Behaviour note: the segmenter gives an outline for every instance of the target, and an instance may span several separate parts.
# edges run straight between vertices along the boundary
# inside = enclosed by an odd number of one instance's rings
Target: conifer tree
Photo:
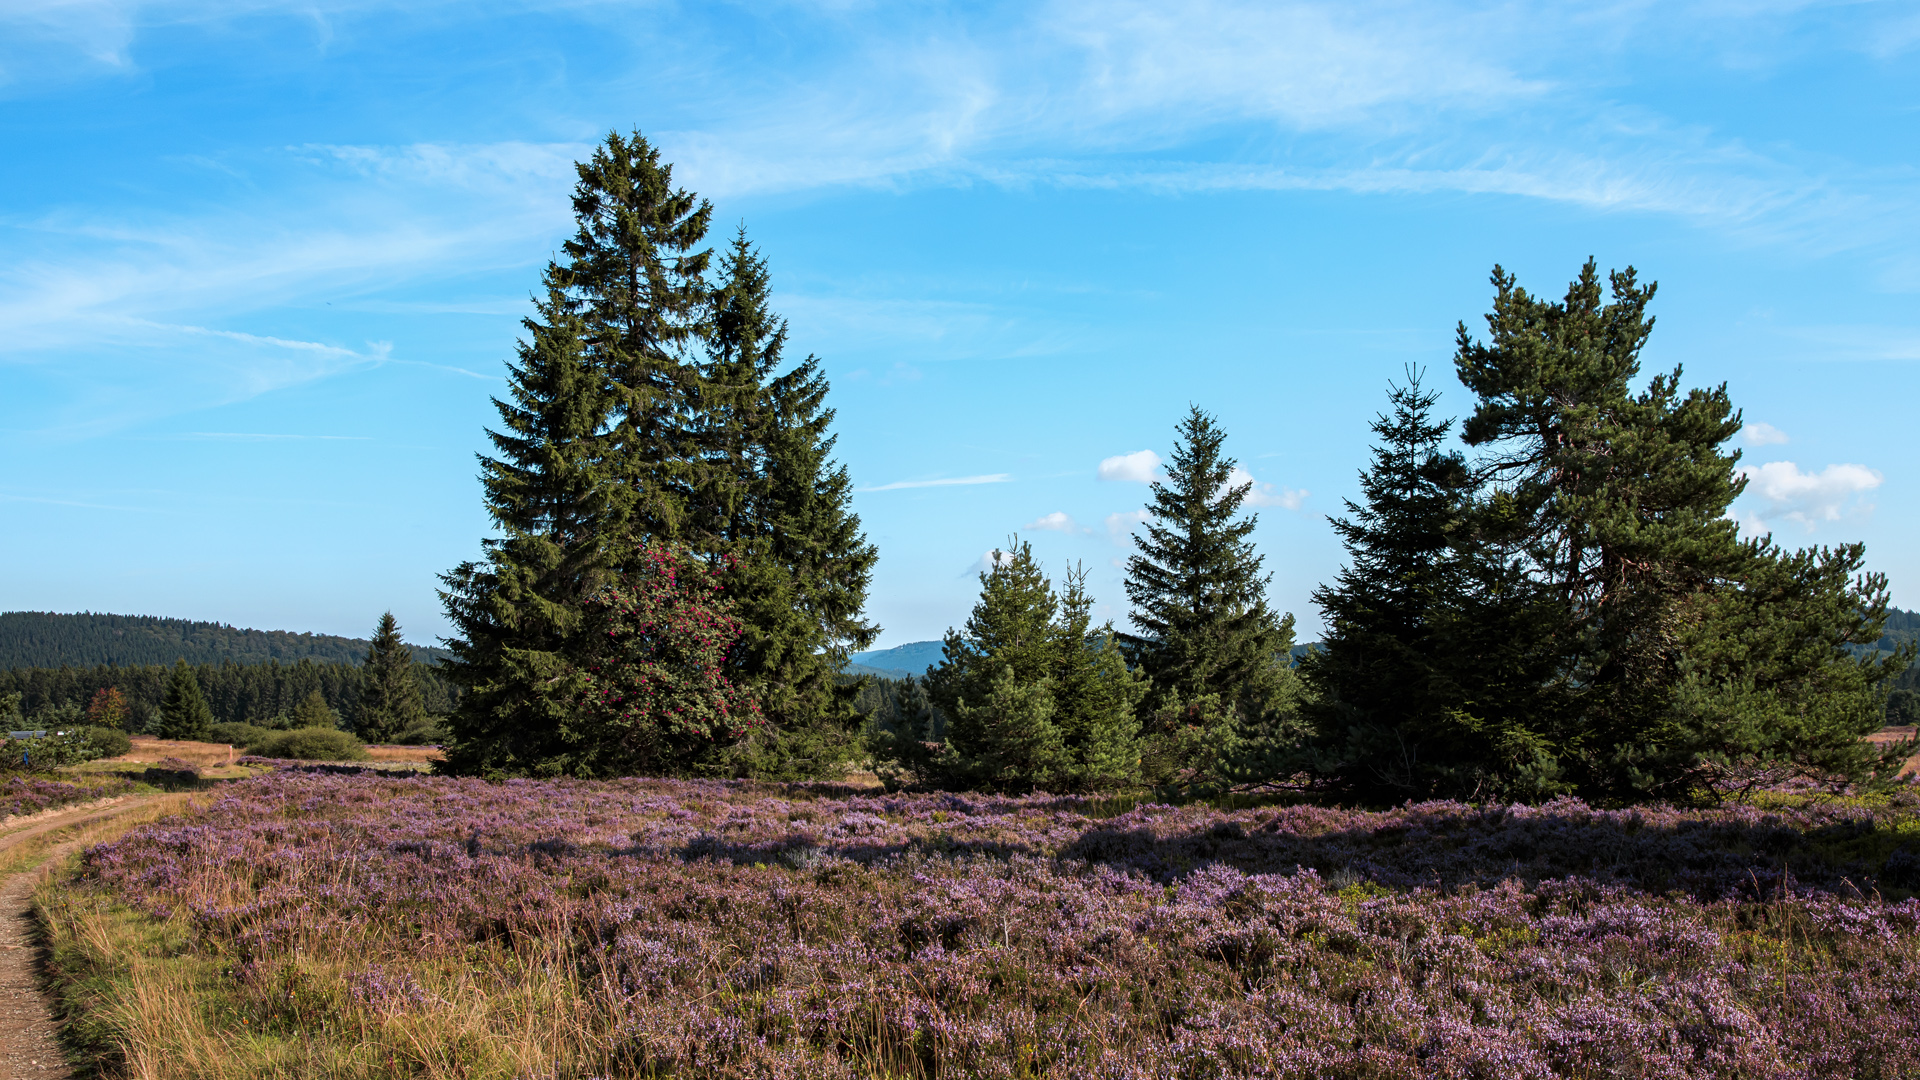
[[[1086,587],[1087,571],[1078,564],[1067,572],[1058,593],[1059,608],[1055,626],[1056,658],[1053,676],[1054,722],[1061,732],[1065,761],[1059,783],[1063,790],[1095,791],[1133,787],[1140,778],[1140,759],[1138,706],[1151,687],[1144,674],[1129,669],[1121,653],[1111,624],[1096,627],[1091,624],[1092,598]]]
[[[989,568],[980,574],[981,595],[963,628],[947,633],[943,661],[928,674],[928,694],[946,716],[946,753],[937,764],[944,783],[1012,790],[1056,784],[1066,765],[1063,734],[1056,723],[1051,683],[1059,651],[1053,620],[1059,602],[1027,544],[1014,537],[1006,551],[993,551]]]
[[[161,705],[155,734],[164,739],[205,741],[210,738],[213,715],[205,700],[193,669],[182,659],[178,659],[172,670]]]
[[[1143,708],[1147,780],[1158,783],[1209,778],[1227,770],[1243,734],[1271,743],[1292,737],[1290,711],[1298,680],[1290,668],[1293,616],[1277,617],[1267,608],[1262,560],[1248,538],[1257,524],[1256,515],[1239,516],[1252,484],[1231,484],[1235,461],[1224,453],[1225,433],[1196,405],[1180,425],[1166,481],[1152,484],[1145,535],[1135,535],[1136,553],[1128,559],[1125,585],[1138,633],[1118,635],[1122,650],[1153,682]]]
[[[623,495],[621,535],[641,539],[681,540],[694,493],[709,486],[702,474],[708,465],[690,428],[689,410],[701,395],[701,369],[692,351],[705,330],[712,295],[705,278],[711,252],[699,249],[711,222],[711,204],[673,185],[672,166],[661,161],[659,153],[637,130],[628,138],[612,132],[587,162],[580,163],[573,202],[577,232],[564,246],[568,262],[554,268],[555,282],[576,302],[588,354],[612,398],[603,461]]]
[[[1532,588],[1555,613],[1544,643],[1556,662],[1533,730],[1538,751],[1583,794],[1597,799],[1695,798],[1741,767],[1792,760],[1865,778],[1866,758],[1841,749],[1876,721],[1877,691],[1862,691],[1889,673],[1848,656],[1845,645],[1877,640],[1884,611],[1884,580],[1856,575],[1859,553],[1782,553],[1764,539],[1743,541],[1726,509],[1745,485],[1725,444],[1742,426],[1724,387],[1680,391],[1681,369],[1655,375],[1638,393],[1639,356],[1654,323],[1645,313],[1655,287],[1639,285],[1632,269],[1611,273],[1607,298],[1591,259],[1559,303],[1532,297],[1498,266],[1485,344],[1459,328],[1456,368],[1479,401],[1462,434],[1481,453],[1480,474],[1491,490],[1477,517],[1488,533],[1521,554]]]
[[[573,660],[584,602],[612,577],[614,556],[607,537],[622,526],[626,504],[608,463],[604,433],[614,402],[586,353],[584,322],[561,285],[559,268],[549,267],[547,294],[523,325],[527,333],[508,372],[509,400],[495,399],[503,430],[489,432],[497,457],[482,457],[484,498],[500,537],[483,540],[484,561],[464,563],[443,577],[442,598],[456,634],[445,643],[454,656],[442,665],[447,676],[465,689],[448,723],[445,769],[459,775],[552,775],[564,771],[568,759],[558,731],[575,707],[582,685]]]
[[[411,651],[401,639],[397,622],[389,610],[378,620],[364,667],[365,678],[355,732],[365,743],[389,743],[401,733],[424,722],[426,717],[413,667]]]
[[[1411,371],[1406,385],[1390,387],[1390,412],[1376,417],[1372,466],[1360,476],[1364,503],[1345,502],[1349,517],[1330,519],[1350,558],[1333,585],[1314,590],[1328,629],[1322,644],[1302,661],[1301,672],[1314,693],[1302,709],[1316,730],[1312,755],[1317,772],[1350,795],[1380,802],[1421,797],[1527,797],[1551,793],[1555,770],[1540,771],[1536,708],[1519,708],[1503,687],[1539,683],[1553,673],[1537,656],[1546,622],[1530,621],[1525,578],[1511,571],[1501,553],[1480,543],[1471,526],[1476,488],[1461,454],[1441,449],[1451,423],[1431,416],[1439,395],[1420,386],[1420,372]],[[1520,696],[1523,707],[1541,704],[1530,690]]]
[[[509,372],[510,401],[496,401],[504,430],[488,433],[498,456],[481,459],[488,511],[502,536],[484,541],[485,557],[444,575],[443,600],[455,629],[447,675],[466,689],[450,722],[446,768],[456,774],[553,775],[567,772],[583,748],[568,745],[561,732],[584,691],[579,639],[585,603],[643,557],[649,539],[669,540],[685,525],[686,503],[702,465],[686,427],[688,402],[697,391],[698,370],[684,352],[703,325],[706,253],[693,251],[704,235],[711,209],[672,184],[671,169],[637,132],[629,139],[613,133],[579,169],[573,201],[577,233],[565,246],[566,262],[548,264],[545,291]]]
[[[851,510],[851,480],[845,468],[832,460],[834,411],[825,405],[828,383],[817,359],[811,356],[788,368],[784,353],[788,328],[769,308],[769,274],[742,230],[723,257],[699,408],[701,444],[710,466],[692,517],[694,544],[721,559],[725,589],[746,627],[734,674],[757,695],[768,723],[728,751],[735,771],[781,779],[828,774],[849,758],[860,718],[851,705],[858,685],[841,685],[838,676],[851,652],[870,646],[879,631],[861,614],[876,554]]]
[[[340,725],[339,713],[331,707],[320,690],[315,689],[305,696],[295,707],[290,716],[291,727],[295,729],[317,728],[328,729],[337,729]]]

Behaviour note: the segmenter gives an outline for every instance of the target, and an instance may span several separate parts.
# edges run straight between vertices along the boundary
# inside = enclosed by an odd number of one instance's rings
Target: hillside
[[[368,640],[328,635],[237,628],[223,624],[157,617],[86,613],[0,612],[0,670],[27,668],[163,665],[184,657],[190,664],[262,664],[274,661],[289,665],[306,659],[317,663],[358,664],[366,660]],[[415,661],[435,663],[448,654],[442,649],[413,645]]]
[[[943,659],[944,643],[936,640],[909,643],[889,649],[852,654],[847,671],[856,674],[876,674],[891,678],[910,676],[920,677]]]

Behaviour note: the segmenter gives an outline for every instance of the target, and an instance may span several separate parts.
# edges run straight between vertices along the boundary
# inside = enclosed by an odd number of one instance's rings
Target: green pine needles
[[[486,505],[499,534],[483,542],[483,557],[444,574],[443,601],[456,631],[446,672],[465,689],[448,725],[447,769],[472,776],[604,774],[614,760],[579,717],[592,689],[586,661],[601,654],[588,608],[645,593],[660,558],[694,557],[712,568],[743,623],[741,640],[727,646],[724,677],[757,703],[766,724],[716,727],[699,746],[672,739],[675,755],[647,758],[653,771],[683,775],[831,776],[857,754],[858,716],[836,678],[847,654],[870,644],[878,632],[860,616],[875,554],[850,510],[851,482],[833,460],[826,380],[814,358],[790,365],[784,359],[785,326],[769,309],[766,264],[740,234],[716,269],[706,243],[711,206],[673,182],[672,168],[639,133],[612,134],[579,169],[573,202],[577,231],[548,269],[509,375],[490,454],[481,458]]]
[[[991,566],[980,574],[981,595],[964,627],[947,633],[944,661],[928,675],[924,700],[912,700],[918,687],[908,681],[906,703],[895,703],[893,724],[874,731],[873,745],[888,783],[1012,791],[1096,791],[1137,786],[1140,776],[1137,706],[1147,689],[1145,678],[1124,664],[1111,626],[1092,627],[1084,567],[1070,568],[1057,593],[1032,555],[1031,546],[1015,537],[1006,550],[991,553]],[[929,729],[934,707],[945,721],[938,732]]]

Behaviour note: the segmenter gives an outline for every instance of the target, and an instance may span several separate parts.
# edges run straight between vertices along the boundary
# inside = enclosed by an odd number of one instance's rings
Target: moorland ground
[[[1173,1077],[1896,1077],[1920,1074],[1920,803],[1912,789],[1868,799],[1779,790],[1746,807],[1602,810],[1568,799],[1528,808],[1431,802],[1374,812],[1301,805],[1213,809],[1048,796],[894,795],[839,786],[660,781],[484,781],[276,769],[195,795],[179,812],[89,849],[37,894],[70,1048],[103,1074],[148,1077],[1042,1076]]]

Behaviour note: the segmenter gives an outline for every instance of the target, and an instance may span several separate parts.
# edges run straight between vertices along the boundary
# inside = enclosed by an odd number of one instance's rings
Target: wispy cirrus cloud
[[[908,489],[1005,483],[1013,481],[1012,475],[1004,473],[996,473],[962,477],[900,481],[855,489],[861,492],[879,492]]]

